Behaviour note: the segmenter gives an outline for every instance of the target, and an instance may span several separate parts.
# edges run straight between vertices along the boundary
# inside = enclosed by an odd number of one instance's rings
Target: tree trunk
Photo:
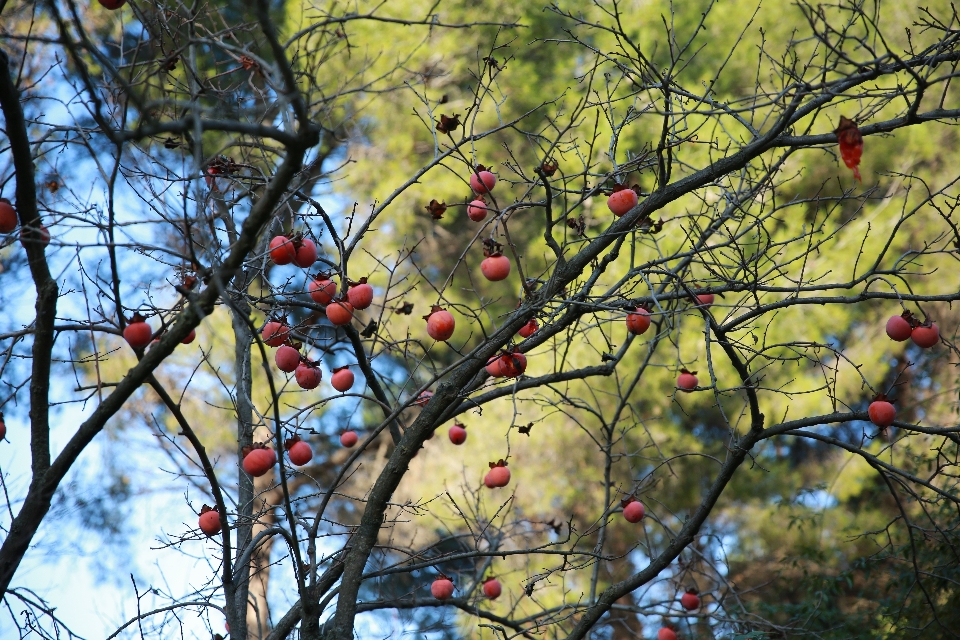
[[[268,635],[270,628],[267,595],[270,573],[270,557],[274,538],[271,536],[263,540],[255,552],[251,555],[248,587],[246,621],[248,640],[261,640]],[[256,493],[254,500],[254,511],[257,515],[252,528],[252,536],[256,537],[259,533],[275,524],[275,507],[282,501],[282,490],[275,484],[273,473],[255,479],[254,486]]]
[[[254,508],[254,484],[252,478],[244,472],[239,463],[242,458],[241,449],[253,443],[253,412],[251,392],[252,388],[251,349],[253,337],[247,322],[249,315],[249,306],[241,299],[235,299],[231,307],[235,344],[236,399],[237,420],[239,493],[238,497],[239,513],[235,551],[238,560],[253,538],[252,527]],[[246,626],[249,615],[247,602],[250,585],[247,572],[240,570],[236,593],[236,610],[232,612],[231,629],[232,637],[243,640],[248,637]]]

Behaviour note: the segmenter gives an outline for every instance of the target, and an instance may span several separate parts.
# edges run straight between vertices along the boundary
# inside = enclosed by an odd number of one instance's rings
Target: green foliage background
[[[530,172],[546,155],[542,137],[569,118],[588,85],[583,73],[595,62],[586,50],[569,42],[570,20],[536,3],[451,1],[436,10],[445,24],[513,20],[523,26],[421,30],[390,23],[346,22],[339,36],[347,53],[318,63],[318,77],[302,87],[316,94],[335,89],[338,77],[387,75],[399,62],[403,70],[389,77],[392,93],[360,93],[329,119],[338,124],[333,154],[348,164],[328,187],[339,222],[384,200],[439,150],[431,125],[442,114],[466,113],[489,55],[502,66],[487,100],[465,125],[480,132],[531,112],[518,127],[481,140],[466,159],[449,158],[394,201],[349,266],[355,278],[368,273],[380,296],[387,284],[386,264],[410,248],[419,270],[401,267],[401,284],[379,318],[393,337],[423,337],[422,315],[436,302],[460,310],[488,305],[476,320],[459,313],[454,345],[467,348],[514,306],[522,290],[516,271],[502,284],[476,277],[481,256],[476,245],[456,264],[478,228],[466,218],[468,162],[492,165],[501,180],[495,194],[501,207],[524,195],[515,168]],[[758,615],[825,639],[919,637],[930,620],[929,598],[946,628],[959,629],[956,548],[908,534],[883,479],[859,457],[794,439],[779,439],[760,447],[724,494],[702,536],[697,550],[718,563],[737,596],[713,579],[706,564],[688,553],[657,590],[638,597],[636,604],[672,599],[687,586],[699,587],[710,610],[722,599],[726,616],[749,628]],[[463,417],[470,435],[465,447],[453,448],[442,435],[429,442],[401,486],[397,502],[437,499],[440,506],[392,535],[417,540],[462,527],[444,492],[491,518],[570,522],[586,547],[596,543],[592,528],[604,512],[603,453],[597,445],[602,421],[532,393],[519,393],[516,405],[508,399]],[[784,309],[768,324],[738,332],[736,338],[771,345],[803,340],[810,352],[785,347],[777,352],[790,362],[768,359],[762,386],[792,393],[761,396],[768,423],[834,410],[822,386],[829,383],[846,406],[863,408],[875,389],[886,389],[907,360],[914,363],[898,393],[898,418],[953,425],[957,411],[955,363],[944,349],[925,353],[885,338],[882,323],[901,310],[894,304],[863,303]],[[616,426],[614,477],[623,496],[656,467],[655,482],[643,485],[639,494],[654,515],[675,527],[696,507],[724,451],[725,428],[720,409],[735,423],[742,399],[729,396],[719,407],[709,391],[680,397],[673,390],[679,366],[700,370],[701,384],[708,380],[702,318],[694,308],[680,309],[659,327],[674,336],[669,352],[661,346]],[[809,272],[847,278],[857,262],[881,253],[884,234],[901,221],[888,196],[924,186],[902,177],[912,171],[936,187],[956,178],[956,132],[952,126],[932,124],[866,140],[862,184],[877,191],[861,208],[833,206],[828,199],[856,186],[831,147],[800,150],[782,166],[778,201],[821,197],[783,209],[782,222],[765,237],[745,238],[740,247],[747,253],[793,237],[802,224],[824,223],[825,244],[803,266]],[[733,102],[753,94],[756,79],[783,52],[803,19],[796,6],[745,1],[674,3],[635,0],[618,4],[623,26],[660,67],[668,62],[664,20],[696,44],[678,79],[690,87],[711,86],[714,99]],[[589,569],[537,585],[535,606],[522,590],[544,560],[514,558],[493,563],[506,593],[491,609],[516,615],[575,599],[589,587]],[[591,318],[592,326],[565,346],[551,342],[529,354],[530,375],[553,371],[560,353],[579,366],[597,364],[625,340],[622,311],[605,310]],[[655,239],[642,238],[605,273],[600,290],[617,282],[634,263],[683,248],[709,187],[661,212],[667,226]],[[551,154],[567,174],[611,171],[609,122],[590,114]],[[611,378],[561,387],[568,398],[585,398],[608,420],[616,409],[617,395],[647,355],[645,335]],[[914,437],[892,446],[865,423],[830,428],[848,439],[874,438],[869,450],[923,475],[933,439]],[[548,269],[543,209],[532,208],[511,218],[511,237],[520,247],[525,275],[540,276]],[[686,125],[698,141],[680,147],[675,177],[704,166],[731,140],[746,140],[746,129],[718,131],[692,119]],[[606,550],[624,557],[600,567],[601,586],[621,579],[646,563],[636,548],[639,530],[614,516]],[[926,35],[914,26],[920,11],[904,2],[882,7],[882,26],[893,47],[905,47],[908,26],[918,49]],[[910,218],[884,259],[891,265],[901,253],[924,242],[943,220],[929,207]],[[655,143],[663,122],[654,115],[637,119],[620,137],[615,157],[619,164]],[[187,409],[228,456],[235,436],[209,410],[224,389],[211,384],[208,396]],[[476,494],[487,462],[509,455],[516,496],[500,511],[507,494]],[[951,258],[941,255],[916,268],[935,275],[908,279],[917,293],[960,284]],[[198,341],[227,372],[232,354],[225,316],[204,324]],[[559,215],[585,215],[588,231],[597,232],[612,220],[601,197],[578,205],[570,193],[556,203]],[[593,99],[610,99],[619,113],[632,101],[630,83],[609,71],[592,77]],[[315,9],[311,3],[291,0],[276,8],[288,36],[302,29]],[[848,101],[805,123],[813,134],[831,131],[840,116],[864,116]],[[312,427],[333,437],[344,417],[321,406],[310,418]],[[937,305],[925,309],[951,340],[958,325],[958,312]],[[399,18],[422,16],[434,2],[411,0],[379,11]],[[659,618],[613,628],[614,637],[653,637]],[[732,295],[716,300],[716,316],[739,315],[751,297]],[[614,18],[594,6],[562,1],[558,7],[607,24]],[[714,638],[712,625],[694,618],[680,624],[684,637]],[[935,517],[955,546],[958,515],[945,504]],[[598,51],[617,50],[613,37],[574,29]],[[447,345],[426,345],[432,365],[439,367],[456,357]],[[737,386],[735,372],[714,355],[718,386]],[[847,360],[813,359],[816,343],[838,347]],[[454,636],[493,637],[465,616]],[[432,198],[450,205],[442,221],[433,221],[423,208]],[[642,541],[655,549],[667,543],[648,527]],[[648,173],[629,176],[648,192],[656,179]],[[377,364],[387,370],[407,364],[385,353]],[[375,425],[380,413],[366,408],[355,420]],[[415,304],[412,316],[392,313],[402,300]],[[919,589],[910,556],[928,574]],[[780,258],[800,254],[807,247],[784,245]],[[904,512],[917,517],[920,506],[905,500]],[[947,12],[949,3],[937,0],[929,10]],[[815,58],[811,43],[801,43],[796,49]],[[379,3],[355,2],[361,15]],[[702,268],[694,277],[709,283],[712,275]],[[363,472],[353,480],[358,488],[371,478]],[[324,236],[323,250],[332,257],[335,249]],[[456,263],[450,286],[437,293]],[[529,437],[515,428],[533,422]],[[662,458],[687,454],[660,468]],[[357,517],[347,504],[341,518]],[[131,363],[115,359],[118,373]],[[184,367],[195,352],[184,350]],[[598,145],[588,144],[595,127]]]

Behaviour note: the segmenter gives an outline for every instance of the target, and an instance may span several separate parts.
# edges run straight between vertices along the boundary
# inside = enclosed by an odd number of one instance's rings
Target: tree
[[[956,15],[945,5],[916,11],[907,30],[896,6],[798,4],[792,36],[778,9],[759,8],[740,26],[723,22],[713,2],[637,26],[636,10],[614,1],[511,11],[511,6],[276,4],[79,6],[69,1],[11,8],[0,90],[16,216],[6,273],[11,301],[22,296],[13,274],[29,274],[36,306],[29,319],[6,333],[7,413],[29,423],[32,476],[22,495],[10,495],[0,555],[0,591],[29,616],[10,616],[19,629],[56,629],[61,621],[17,585],[17,569],[83,451],[119,417],[143,417],[185,486],[204,492],[213,509],[191,505],[209,533],[162,526],[169,553],[204,549],[215,567],[208,584],[123,624],[159,635],[182,617],[223,613],[233,638],[353,638],[360,614],[405,610],[418,630],[439,635],[649,636],[663,623],[687,637],[818,635],[956,633],[948,602],[956,593],[956,426],[944,394],[954,392],[957,280],[948,275],[960,249],[955,175],[946,163],[955,103]],[[805,491],[811,501],[848,471],[864,487],[842,497],[852,514],[773,499]],[[63,447],[50,446],[57,405],[91,406]],[[315,384],[321,369],[346,367],[359,378],[343,394]],[[458,420],[468,424],[464,458],[451,461],[445,431]],[[267,586],[276,574],[296,605],[274,613]],[[816,537],[857,534],[858,546],[822,552]],[[783,538],[797,551],[785,567],[762,545]],[[867,411],[882,393],[897,398],[896,420]],[[302,440],[314,447],[312,460],[298,465],[282,452]],[[483,596],[484,579],[496,573],[506,592],[496,603]],[[680,608],[680,591],[701,591],[699,607]],[[427,592],[441,576],[452,577],[456,592]],[[341,430],[362,432],[356,445],[339,449]],[[924,158],[915,163],[883,152],[884,146]],[[882,568],[888,577],[869,589],[863,581]],[[373,304],[363,305],[365,278],[373,287]],[[26,455],[26,435],[9,438]]]

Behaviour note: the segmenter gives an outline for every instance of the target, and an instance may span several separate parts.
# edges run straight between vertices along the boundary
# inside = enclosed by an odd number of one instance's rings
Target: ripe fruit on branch
[[[685,369],[681,369],[681,373],[678,377],[677,382],[677,386],[681,391],[689,393],[693,391],[698,385],[698,380],[696,376],[696,372],[691,372]]]
[[[347,448],[351,448],[356,445],[359,439],[358,435],[355,431],[349,430],[341,434],[340,439],[341,445]]]
[[[483,592],[486,597],[491,600],[494,600],[500,596],[502,592],[502,588],[500,582],[495,578],[487,578],[483,583]]]
[[[635,497],[631,496],[622,504],[623,508],[623,515],[626,520],[631,523],[638,523],[645,517],[645,509],[642,503],[634,498]]]
[[[511,266],[508,258],[503,255],[500,244],[490,239],[483,240],[485,258],[481,263],[481,271],[485,278],[491,281],[500,281],[506,279],[509,275]]]
[[[834,132],[837,136],[842,160],[847,167],[853,170],[854,176],[858,181],[862,182],[859,166],[861,159],[863,147],[863,140],[862,135],[856,123],[848,118],[841,116],[839,126]]]
[[[424,390],[419,394],[417,398],[414,402],[415,405],[422,407],[426,405],[434,395],[433,391],[428,390]]]
[[[650,313],[645,307],[637,307],[636,310],[628,314],[626,318],[626,325],[629,333],[636,335],[641,335],[649,328],[651,321]]]
[[[311,240],[307,238],[303,238],[298,244],[295,239],[295,255],[293,262],[298,266],[305,269],[311,267],[316,261],[318,257],[318,251],[315,243]]]
[[[347,299],[354,309],[361,310],[368,308],[371,304],[373,299],[373,288],[367,282],[367,278],[364,277],[355,283],[351,282],[347,293]]]
[[[713,303],[715,298],[714,294],[710,293],[703,294],[697,294],[695,298],[698,307],[709,308]]]
[[[464,424],[456,423],[449,429],[448,435],[451,442],[455,445],[460,445],[464,443],[467,438],[467,432]]]
[[[427,321],[427,332],[430,337],[437,341],[443,342],[447,340],[453,335],[455,327],[455,320],[451,313],[445,310],[441,306],[434,305],[430,313],[423,318]]]
[[[913,330],[913,326],[911,320],[914,316],[907,310],[903,315],[890,317],[886,324],[885,330],[888,337],[895,341],[902,342],[910,338]]]
[[[277,460],[275,452],[271,448],[267,447],[260,443],[256,443],[244,454],[243,463],[243,468],[250,476],[259,477],[265,474],[273,467]],[[248,449],[244,446],[244,450]]]
[[[481,263],[481,271],[485,278],[491,281],[500,281],[506,279],[509,275],[511,267],[509,258],[501,254],[496,254],[486,257]]]
[[[632,189],[618,183],[614,185],[613,190],[607,201],[608,207],[616,216],[621,217],[637,205],[639,199],[637,193]]]
[[[658,631],[657,640],[677,640],[677,636],[674,630],[668,627],[663,627]]]
[[[2,411],[0,413],[0,440],[4,440],[6,433],[6,427]]]
[[[261,335],[264,343],[273,347],[277,347],[285,343],[289,335],[290,329],[283,320],[270,320],[264,326],[262,330]]]
[[[207,167],[205,176],[204,176],[206,184],[212,191],[220,191],[220,185],[216,177],[222,173],[219,167],[211,165]]]
[[[277,366],[280,370],[288,373],[295,371],[300,363],[301,355],[298,350],[291,346],[283,345],[278,348],[275,355],[275,361]]]
[[[182,340],[182,344],[190,344],[195,340],[196,336],[196,330],[192,329],[188,335]]]
[[[444,600],[448,599],[453,595],[454,589],[454,583],[448,578],[441,574],[441,576],[434,580],[430,587],[432,596],[438,600]]]
[[[524,354],[517,352],[511,352],[500,357],[500,374],[505,377],[518,377],[523,374],[527,365],[527,360]]]
[[[527,324],[522,327],[518,330],[518,335],[525,339],[529,337],[535,333],[539,328],[539,326],[536,320],[531,318]]]
[[[216,508],[212,508],[205,504],[201,509],[199,520],[199,527],[204,534],[209,538],[221,532],[220,515]]]
[[[300,387],[307,390],[314,389],[320,384],[322,377],[322,372],[315,365],[302,362],[295,367],[295,377],[297,382]]]
[[[494,356],[488,363],[485,368],[488,374],[494,377],[518,377],[523,374],[527,365],[527,359],[523,353],[515,352],[506,352],[498,356]]]
[[[506,462],[502,459],[498,461],[489,463],[490,469],[484,479],[484,484],[489,488],[493,488],[504,487],[509,483],[511,475]]]
[[[100,5],[109,10],[116,10],[120,8],[126,4],[126,0],[98,0]]]
[[[895,421],[896,412],[895,408],[885,395],[881,393],[877,395],[873,402],[868,406],[868,414],[871,421],[877,426],[883,428],[890,426]]]
[[[939,342],[940,335],[938,326],[933,322],[928,319],[926,321],[913,329],[911,335],[911,340],[918,346],[922,348],[931,348]]]
[[[269,246],[269,254],[272,261],[278,265],[284,265],[291,264],[297,257],[297,251],[292,239],[283,235],[278,235],[271,239]]]
[[[151,343],[153,332],[149,324],[146,323],[144,317],[137,313],[135,313],[128,324],[123,331],[123,336],[130,346],[136,349],[140,349]]]
[[[289,458],[292,463],[297,466],[301,466],[306,464],[313,458],[313,452],[311,446],[297,436],[294,436],[285,442],[285,448],[287,448]]]
[[[682,607],[689,611],[697,610],[700,606],[701,602],[696,589],[690,588],[681,596],[680,601]]]
[[[347,366],[334,369],[331,378],[331,385],[338,391],[345,392],[353,386],[355,379],[354,375]]]
[[[493,189],[497,181],[497,177],[482,165],[477,165],[475,172],[470,177],[470,184],[473,191],[479,194],[487,193]]]
[[[470,220],[477,222],[484,220],[487,214],[488,210],[486,201],[482,197],[478,197],[469,203],[467,207],[467,213]]]
[[[343,300],[336,300],[327,305],[325,312],[327,317],[333,325],[338,326],[349,324],[353,316],[353,307],[351,303]]]
[[[15,209],[7,198],[2,198],[0,201],[0,233],[6,234],[11,232],[17,227],[18,221],[18,217]]]
[[[311,280],[308,284],[308,291],[311,298],[314,302],[322,305],[326,305],[330,303],[336,295],[337,291],[336,284],[328,278],[319,276],[315,279]]]
[[[22,226],[20,230],[20,237],[21,243],[25,245],[35,243],[35,239],[29,236],[35,233],[39,233],[39,241],[41,245],[45,247],[49,244],[51,237],[48,229],[41,223],[38,228],[29,226]]]

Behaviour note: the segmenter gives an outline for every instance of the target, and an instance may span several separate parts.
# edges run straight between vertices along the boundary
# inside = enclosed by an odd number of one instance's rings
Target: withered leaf
[[[440,133],[449,133],[462,125],[459,120],[460,114],[455,114],[449,117],[446,115],[441,113],[439,122],[436,123],[437,131]]]
[[[441,203],[434,199],[425,207],[434,220],[438,220],[442,218],[445,211],[446,211],[447,207],[445,203]]]
[[[568,217],[566,221],[567,225],[571,228],[580,236],[584,236],[585,232],[585,221],[583,215],[580,215],[576,218]]]
[[[408,302],[404,302],[401,306],[396,308],[396,313],[403,315],[411,315],[414,307],[413,303]]]
[[[538,169],[539,173],[547,177],[550,177],[554,175],[558,169],[558,164],[552,159],[546,159],[541,165]]]
[[[371,320],[367,325],[360,333],[361,336],[365,338],[369,338],[373,336],[376,332],[378,328],[377,321]]]

